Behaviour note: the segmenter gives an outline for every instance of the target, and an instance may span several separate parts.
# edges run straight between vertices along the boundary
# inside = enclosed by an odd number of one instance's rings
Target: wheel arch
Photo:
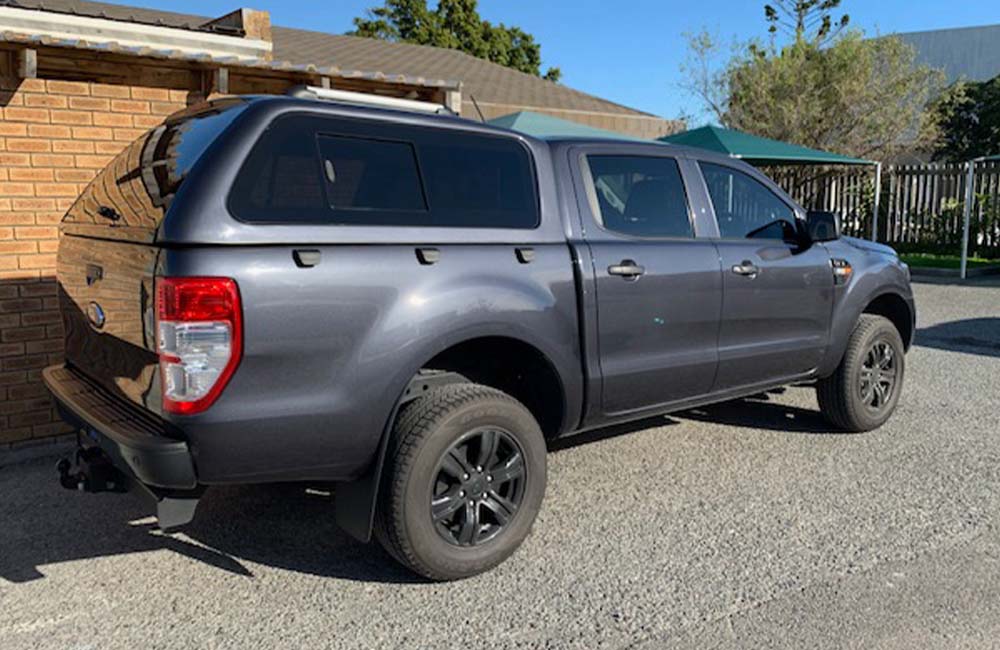
[[[880,294],[870,299],[862,310],[861,314],[872,314],[885,317],[895,326],[903,341],[904,349],[908,351],[912,343],[915,326],[915,314],[909,303],[898,292],[888,291]]]
[[[816,376],[820,378],[831,375],[837,368],[847,348],[849,338],[862,314],[866,313],[880,315],[889,319],[899,331],[904,344],[904,350],[909,351],[915,332],[915,309],[912,296],[906,285],[885,282],[881,276],[875,274],[862,277],[859,282],[848,287],[848,292],[838,302],[833,311],[830,336],[830,343],[823,361],[817,369]]]
[[[420,371],[444,371],[472,382],[496,388],[519,400],[532,413],[547,438],[555,437],[565,428],[567,411],[566,388],[563,380],[551,359],[537,347],[520,339],[508,336],[481,336],[450,346],[427,361]]]
[[[375,456],[368,469],[355,480],[338,486],[336,515],[338,524],[353,537],[366,542],[371,538],[378,492],[384,465],[388,438],[401,405],[429,386],[465,381],[484,384],[506,392],[522,402],[535,417],[547,438],[554,437],[578,423],[582,407],[582,378],[571,373],[547,347],[529,334],[507,325],[503,328],[463,332],[464,336],[451,336],[437,340],[412,357],[421,361],[403,367],[390,388],[393,405],[385,421]]]

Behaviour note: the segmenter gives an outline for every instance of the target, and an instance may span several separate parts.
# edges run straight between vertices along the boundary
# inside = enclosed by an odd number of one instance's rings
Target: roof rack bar
[[[437,114],[455,114],[446,105],[430,102],[378,95],[305,85],[299,85],[288,90],[287,95],[301,98],[334,101],[363,105],[376,106],[418,112]]]

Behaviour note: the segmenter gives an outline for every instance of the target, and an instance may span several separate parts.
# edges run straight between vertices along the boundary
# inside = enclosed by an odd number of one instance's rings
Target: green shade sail
[[[624,140],[637,140],[622,134],[531,111],[522,111],[487,120],[487,124],[508,128],[538,138],[580,137],[593,138],[602,138]]]
[[[820,164],[843,165],[875,165],[873,161],[812,149],[716,126],[707,126],[660,138],[659,142],[688,146],[711,150],[756,164]],[[531,111],[522,111],[488,120],[489,124],[512,129],[537,138],[584,137],[650,142],[618,133]]]
[[[739,131],[715,126],[707,126],[659,138],[661,142],[705,149],[728,155],[755,164],[819,164],[842,165],[875,165],[875,162],[834,153],[817,150],[775,140],[756,136]]]

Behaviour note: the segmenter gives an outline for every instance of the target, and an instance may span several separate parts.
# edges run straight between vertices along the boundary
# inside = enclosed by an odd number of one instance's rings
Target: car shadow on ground
[[[775,396],[783,394],[787,389],[779,388],[738,399],[676,413],[674,416],[680,419],[727,425],[741,428],[758,429],[805,434],[831,434],[844,435],[843,431],[839,430],[828,422],[817,409],[806,409],[774,401]]]
[[[654,416],[639,420],[590,430],[547,441],[547,447],[550,452],[557,452],[625,435],[642,430],[658,427],[676,425],[679,421],[669,416]]]
[[[94,494],[66,491],[58,486],[55,470],[46,471],[50,461],[35,461],[29,464],[0,468],[0,479],[12,477],[10,472],[24,473],[23,484],[7,490],[0,511],[0,580],[18,583],[43,578],[46,565],[131,553],[170,550],[233,575],[253,578],[253,563],[315,575],[370,582],[411,583],[422,580],[393,561],[377,543],[364,544],[348,536],[334,523],[335,501],[329,488],[282,485],[215,487],[205,493],[194,521],[175,535],[159,532],[151,515],[152,506],[137,494]]]
[[[350,537],[336,525],[333,486],[290,484],[215,487],[207,491],[200,504],[194,521],[176,534],[164,534],[156,528],[151,505],[135,494],[87,494],[60,489],[51,461],[39,461],[0,468],[0,490],[6,496],[0,504],[0,579],[15,583],[44,578],[44,567],[58,563],[131,553],[169,550],[233,575],[254,578],[254,563],[312,575],[370,582],[417,583],[424,581],[399,565],[376,543],[364,544]],[[816,434],[834,432],[818,412],[774,402],[785,389],[777,389],[748,398],[594,430],[549,442],[550,451],[556,452],[650,428],[676,425],[687,419],[752,428]]]
[[[915,344],[919,346],[991,357],[1000,357],[1000,318],[987,317],[966,319],[941,323],[930,327],[918,329],[915,338]]]

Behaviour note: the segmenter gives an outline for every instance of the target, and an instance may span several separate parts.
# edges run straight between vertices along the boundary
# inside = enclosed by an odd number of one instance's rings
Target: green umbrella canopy
[[[721,153],[756,164],[820,164],[843,165],[875,165],[873,161],[866,160],[804,147],[716,126],[706,126],[695,129],[659,138],[661,142],[705,149]]]
[[[538,138],[578,137],[615,139],[622,140],[636,140],[625,135],[536,112],[528,111],[522,111],[487,120],[487,124],[508,128]]]

